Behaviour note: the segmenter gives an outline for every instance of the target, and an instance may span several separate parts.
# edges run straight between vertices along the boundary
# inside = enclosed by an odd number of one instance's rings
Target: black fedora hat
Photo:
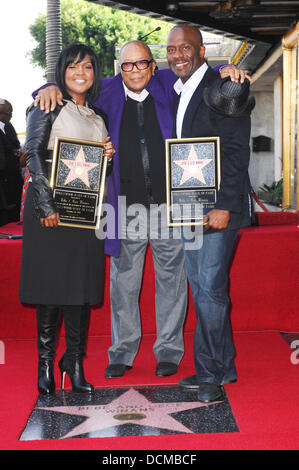
[[[250,83],[247,78],[243,83],[231,81],[230,76],[222,79],[220,77],[215,80],[211,86],[204,89],[203,97],[207,106],[218,113],[231,117],[237,117],[249,112],[255,107],[255,100],[254,96],[250,94]]]

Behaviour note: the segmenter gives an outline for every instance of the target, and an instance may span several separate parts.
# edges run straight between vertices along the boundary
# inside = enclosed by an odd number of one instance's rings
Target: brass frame
[[[107,166],[107,158],[103,157],[103,161],[101,167],[100,172],[99,191],[89,190],[88,191],[98,195],[98,198],[95,216],[96,218],[96,224],[92,225],[72,223],[60,222],[58,226],[65,226],[79,228],[92,229],[97,230],[100,225],[100,216],[104,193],[105,187],[105,182]],[[50,180],[49,185],[54,192],[55,187],[63,188],[55,185],[55,181],[57,165],[58,161],[58,155],[60,144],[64,142],[69,143],[73,143],[79,145],[81,145],[104,148],[104,143],[70,138],[59,137],[55,137],[55,140],[53,152],[52,166]],[[79,190],[75,192],[78,192],[83,190]]]
[[[171,194],[170,171],[171,173],[170,162],[171,156],[169,151],[169,147],[173,144],[177,144],[208,142],[215,142],[216,148],[216,170],[215,179],[217,180],[218,186],[215,190],[219,190],[220,186],[221,174],[221,168],[220,145],[220,136],[214,136],[212,137],[206,137],[184,138],[179,139],[175,138],[165,140],[165,144],[166,172],[166,196],[167,218],[167,223],[169,227],[184,226],[203,225],[202,220],[198,221],[178,222],[176,223],[171,221],[170,212],[171,214]],[[188,189],[188,187],[181,187],[182,192],[190,191],[198,189],[212,189],[193,186]],[[181,191],[177,189],[177,187],[176,190]]]
[[[299,164],[299,139],[298,135],[299,131],[299,105],[298,101],[299,89],[298,83],[299,79],[299,22],[282,40],[283,50],[283,118],[282,122],[283,132],[283,152],[282,156],[283,164],[283,207],[290,208],[294,207],[295,193],[296,195],[296,209],[299,210],[299,176],[298,172]],[[295,170],[297,167],[297,181],[295,181]],[[297,134],[297,156],[296,154],[296,132]]]

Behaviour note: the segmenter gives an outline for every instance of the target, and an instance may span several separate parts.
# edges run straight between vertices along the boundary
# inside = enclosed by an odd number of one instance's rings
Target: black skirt
[[[19,296],[21,302],[31,304],[66,305],[82,305],[86,304],[93,305],[100,304],[102,300],[104,273],[104,241],[97,238],[94,230],[60,226],[53,228],[42,227],[35,211],[33,197],[33,188],[29,183],[23,215],[23,238]]]

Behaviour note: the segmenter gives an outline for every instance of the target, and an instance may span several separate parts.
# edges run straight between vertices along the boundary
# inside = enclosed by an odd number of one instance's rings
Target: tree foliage
[[[83,43],[90,46],[98,55],[100,61],[103,78],[114,74],[114,59],[116,58],[115,49],[117,46],[121,46],[128,41],[139,38],[160,26],[161,30],[154,33],[144,40],[149,44],[165,44],[167,35],[173,25],[157,20],[104,6],[91,3],[84,0],[62,0],[61,5],[62,47],[75,42]],[[45,69],[46,67],[46,15],[40,15],[30,27],[30,33],[36,41],[37,45],[30,53],[31,62]]]

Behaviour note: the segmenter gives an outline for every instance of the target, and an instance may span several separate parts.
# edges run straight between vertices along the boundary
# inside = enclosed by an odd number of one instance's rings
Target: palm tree
[[[55,68],[58,57],[62,47],[61,22],[61,9],[60,0],[47,0],[47,12],[46,35],[46,61],[47,67],[46,71],[47,81],[51,82],[55,81]]]

